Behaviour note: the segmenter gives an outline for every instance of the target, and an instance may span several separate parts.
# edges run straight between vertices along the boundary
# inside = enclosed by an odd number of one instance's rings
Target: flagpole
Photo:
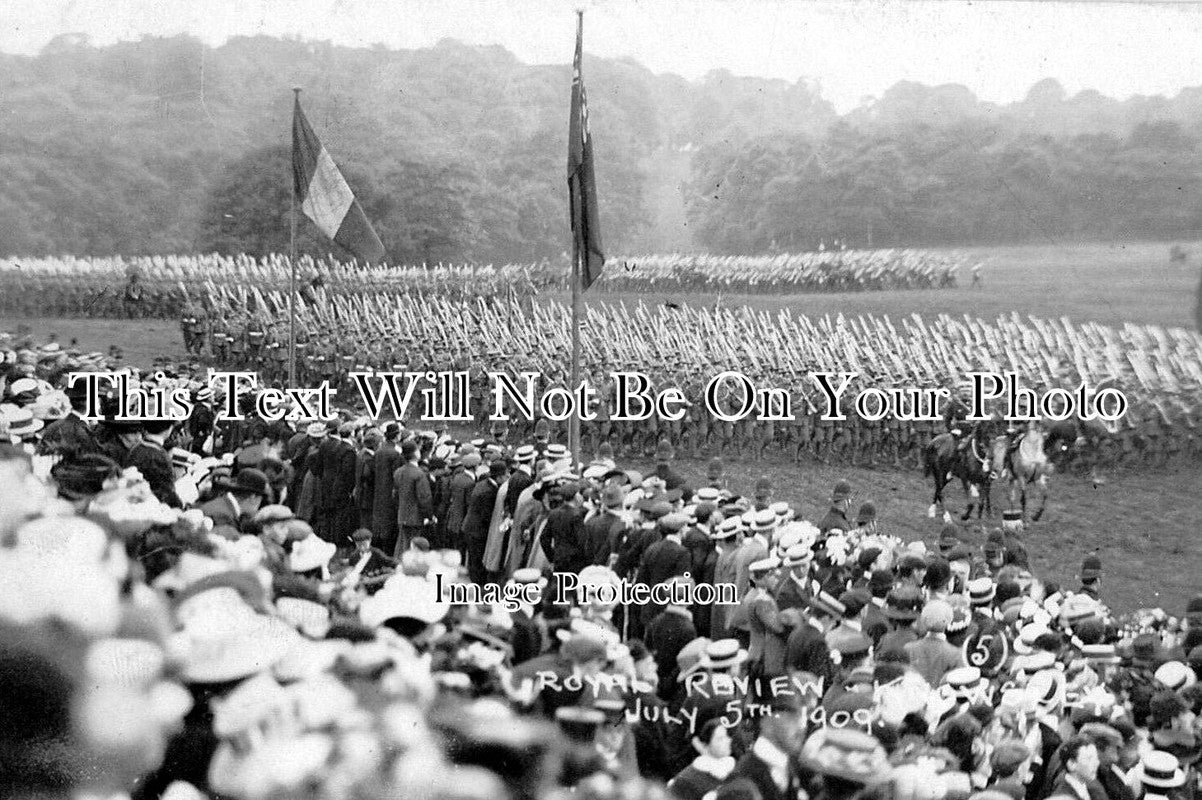
[[[289,370],[288,374],[289,388],[296,388],[296,357],[295,310],[297,267],[296,246],[297,218],[295,176],[291,167],[290,172],[293,176],[290,187],[290,241],[289,248],[290,270],[289,313]],[[300,87],[294,87],[294,110],[299,101]]]
[[[575,391],[580,382],[580,313],[582,281],[584,272],[582,259],[587,258],[587,241],[583,247],[578,236],[573,235],[571,292],[572,307],[571,314],[571,345],[572,349],[569,391]],[[580,439],[581,415],[585,409],[576,409],[576,413],[569,418],[569,447],[575,469],[578,472],[583,461],[580,449]],[[583,10],[577,9],[577,60],[573,66],[582,73],[582,46]],[[582,79],[579,73],[576,77]]]
[[[575,248],[572,271],[572,293],[571,338],[572,349],[571,372],[569,390],[574,393],[580,382],[580,369],[581,351],[580,332],[582,267],[581,260],[585,254],[582,248]],[[579,408],[569,419],[569,447],[571,451],[574,465],[578,471],[584,461],[580,449],[581,416],[587,409]]]

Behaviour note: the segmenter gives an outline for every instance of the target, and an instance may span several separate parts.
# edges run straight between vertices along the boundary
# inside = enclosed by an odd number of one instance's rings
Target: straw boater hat
[[[774,530],[777,524],[777,517],[771,510],[765,509],[761,511],[754,512],[751,521],[751,526],[752,530],[758,533],[766,533]]]
[[[1169,753],[1157,750],[1153,750],[1143,754],[1140,762],[1134,770],[1134,775],[1144,786],[1159,789],[1171,789],[1183,786],[1186,780],[1186,776],[1176,757]]]
[[[709,643],[705,647],[697,668],[708,671],[718,671],[732,669],[748,660],[748,652],[741,648],[737,639],[721,639]]]
[[[1154,673],[1154,679],[1173,692],[1179,692],[1194,686],[1197,681],[1197,676],[1191,668],[1181,661],[1167,661],[1159,666]]]
[[[802,766],[814,773],[863,785],[873,785],[889,780],[891,769],[884,747],[872,736],[859,730],[827,727],[819,729],[807,738],[801,752],[800,759]]]
[[[711,533],[711,538],[717,540],[724,540],[734,536],[743,529],[742,523],[739,517],[730,517],[722,520],[714,529]]]

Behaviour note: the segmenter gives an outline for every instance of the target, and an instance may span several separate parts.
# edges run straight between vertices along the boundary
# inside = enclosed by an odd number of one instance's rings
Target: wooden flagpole
[[[572,273],[571,344],[572,348],[571,373],[569,391],[574,392],[580,381],[580,372],[581,350],[580,333],[582,265],[584,254],[583,248],[575,248]],[[580,452],[580,416],[585,409],[578,409],[569,419],[569,447],[571,451],[573,462],[578,470],[584,461]]]
[[[290,162],[288,172],[291,176],[292,191],[287,193],[293,198],[290,216],[290,226],[291,230],[288,234],[288,265],[290,272],[288,279],[288,388],[294,389],[297,385],[297,200],[296,172]],[[297,103],[301,102],[301,86],[292,86],[292,114],[296,115]],[[296,151],[296,141],[292,141],[292,149]],[[291,155],[296,160],[296,152]],[[296,125],[295,119],[292,125]]]

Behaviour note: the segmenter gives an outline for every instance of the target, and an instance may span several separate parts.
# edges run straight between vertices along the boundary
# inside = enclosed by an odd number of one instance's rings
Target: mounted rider
[[[971,415],[972,383],[967,381],[961,381],[948,388],[948,401],[944,408],[943,413],[945,428],[952,436],[956,443],[956,452],[960,453],[967,447],[972,437],[968,435],[973,429],[973,423],[967,418]]]

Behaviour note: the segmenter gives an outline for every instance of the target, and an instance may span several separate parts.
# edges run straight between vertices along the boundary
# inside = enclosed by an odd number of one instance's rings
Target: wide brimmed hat
[[[388,579],[382,589],[362,602],[359,611],[361,622],[370,627],[378,627],[393,619],[412,619],[429,625],[441,621],[449,613],[450,604],[436,597],[435,583],[416,576],[397,574]]]
[[[182,623],[182,630],[169,640],[168,650],[180,664],[180,674],[186,682],[206,684],[233,681],[270,669],[291,650],[300,639],[299,634],[282,620],[256,613],[243,599],[237,589],[222,584],[209,589],[192,594],[179,603],[175,613]]]
[[[315,534],[312,533],[304,539],[293,543],[289,558],[289,569],[299,573],[321,568],[326,566],[334,555],[337,549],[334,544],[323,540]]]

